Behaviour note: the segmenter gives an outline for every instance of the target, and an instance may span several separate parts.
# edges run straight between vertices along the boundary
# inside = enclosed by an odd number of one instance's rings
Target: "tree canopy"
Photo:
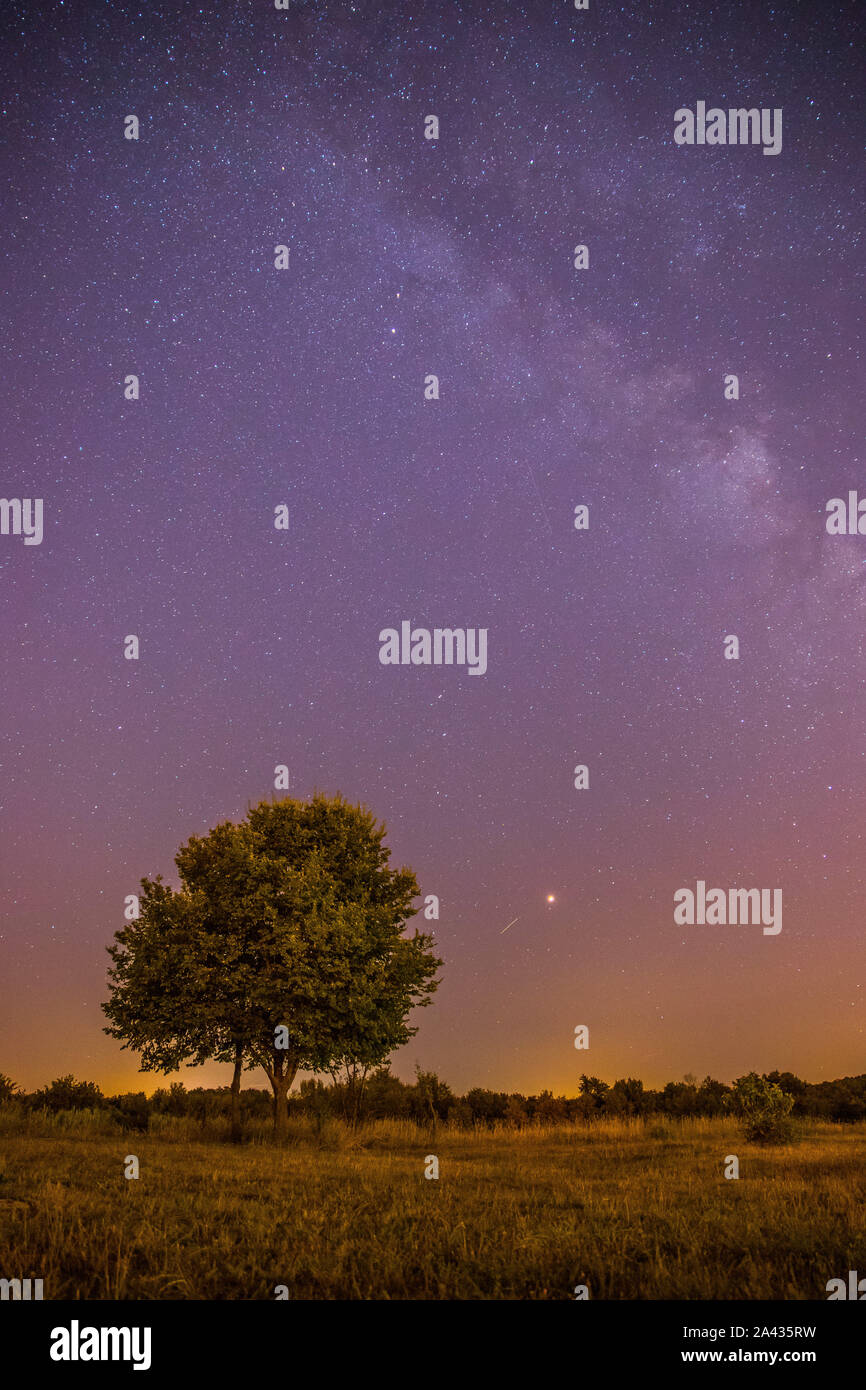
[[[192,836],[175,857],[181,887],[173,889],[159,877],[141,880],[140,917],[116,933],[109,975],[111,998],[103,1007],[111,1025],[104,1030],[141,1054],[141,1069],[168,1071],[209,1060],[234,1063],[236,1093],[243,1067],[263,1066],[273,1090],[277,1132],[285,1131],[287,1092],[299,1068],[322,1072],[346,1064],[376,1066],[418,1030],[407,1022],[412,1007],[428,1003],[441,962],[432,955],[433,938],[420,932],[404,935],[419,888],[411,869],[390,869],[384,828],[366,808],[317,794],[308,803],[292,799],[258,804],[240,824],[224,822],[202,837]]]

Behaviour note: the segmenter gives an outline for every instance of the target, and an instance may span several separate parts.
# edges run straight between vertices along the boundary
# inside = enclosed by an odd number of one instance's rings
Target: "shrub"
[[[525,1099],[516,1093],[508,1096],[505,1113],[505,1119],[508,1125],[520,1129],[527,1123],[527,1109]]]
[[[780,1086],[753,1072],[735,1081],[729,1099],[729,1107],[740,1120],[742,1132],[748,1141],[767,1145],[788,1143],[794,1133],[790,1114],[795,1098],[784,1091]]]
[[[124,1131],[146,1132],[148,1128],[150,1115],[148,1102],[144,1092],[138,1093],[128,1093],[111,1097],[109,1101],[110,1111],[112,1115]]]
[[[70,1074],[52,1081],[49,1085],[36,1092],[30,1100],[34,1108],[47,1110],[51,1113],[56,1114],[62,1111],[91,1110],[101,1109],[106,1103],[97,1083],[78,1081]]]
[[[0,1104],[11,1101],[20,1095],[20,1090],[16,1083],[3,1073],[0,1073]]]

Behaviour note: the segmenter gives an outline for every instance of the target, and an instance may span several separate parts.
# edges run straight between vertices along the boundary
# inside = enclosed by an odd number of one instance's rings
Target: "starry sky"
[[[216,3],[14,3],[5,6],[0,50],[3,198],[0,406],[3,496],[44,498],[43,544],[0,535],[0,1069],[30,1089],[68,1071],[114,1090],[162,1085],[102,1031],[108,944],[142,875],[174,875],[178,845],[272,794],[275,764],[289,766],[291,795],[338,791],[385,819],[392,856],[442,902],[436,932],[444,982],[393,1069],[436,1068],[453,1086],[576,1092],[580,1073],[664,1080],[781,1068],[818,1080],[865,1070],[863,884],[866,537],[826,534],[826,501],[866,485],[862,462],[862,11],[847,3],[651,4],[384,0]],[[697,103],[783,109],[783,152],[674,145],[674,111]],[[488,628],[488,671],[380,665],[378,632],[400,625]],[[784,928],[675,926],[672,895],[700,878],[710,886],[783,889]],[[228,1084],[227,1068],[183,1070],[186,1084]],[[140,375],[141,400],[124,400],[126,374]],[[723,659],[724,635],[739,636],[740,661]],[[123,638],[140,637],[140,661],[123,660]],[[575,1025],[590,1027],[590,1051],[574,1051]],[[740,400],[724,400],[725,374],[739,375]],[[123,139],[126,115],[140,117],[140,140]],[[440,400],[423,399],[427,374],[439,375]],[[575,505],[590,507],[589,530],[574,530]],[[575,765],[589,767],[589,790],[574,790]],[[575,245],[589,246],[589,269],[574,270]],[[289,269],[274,269],[275,245],[289,246]],[[439,116],[439,141],[423,138],[427,115]],[[289,506],[289,530],[273,529],[277,505]]]

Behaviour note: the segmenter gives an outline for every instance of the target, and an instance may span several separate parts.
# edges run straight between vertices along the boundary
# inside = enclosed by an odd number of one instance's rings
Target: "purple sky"
[[[19,4],[3,20],[2,496],[44,498],[43,544],[0,534],[0,1069],[30,1088],[66,1071],[122,1089],[161,1084],[102,1033],[107,945],[142,874],[170,877],[178,845],[272,793],[274,765],[289,765],[292,795],[340,791],[386,820],[393,853],[441,903],[442,986],[394,1068],[407,1079],[416,1060],[463,1088],[576,1090],[580,1073],[662,1080],[779,1067],[816,1079],[864,1071],[863,898],[865,537],[826,534],[826,501],[866,485],[862,461],[862,13],[854,5],[720,6],[428,4],[102,4]],[[380,665],[378,633],[401,624],[488,629],[488,671]],[[785,927],[674,925],[673,892],[701,878],[710,886],[783,889]],[[783,109],[783,148],[676,146],[673,112],[696,104]],[[181,1074],[188,1085],[226,1080],[212,1067]],[[123,400],[126,374],[140,375],[141,400]],[[724,374],[739,375],[740,400],[724,400]],[[141,638],[140,661],[122,659],[128,633]],[[574,765],[590,767],[590,790],[573,789]],[[727,633],[739,635],[740,661],[722,657]],[[590,506],[589,531],[573,529],[576,504]],[[439,375],[440,400],[424,401],[426,374]],[[589,1053],[571,1044],[579,1023],[590,1026]],[[127,114],[141,119],[139,141],[122,138]],[[274,270],[275,245],[289,245],[289,270]],[[576,244],[590,247],[589,269],[573,269]],[[424,139],[426,115],[440,117],[440,140]],[[289,531],[272,527],[279,503],[290,507]]]

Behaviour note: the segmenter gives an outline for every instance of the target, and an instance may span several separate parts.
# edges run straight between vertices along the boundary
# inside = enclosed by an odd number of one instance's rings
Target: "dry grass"
[[[317,1136],[312,1125],[294,1121],[290,1145],[279,1151],[262,1140],[238,1147],[193,1137],[196,1128],[179,1119],[146,1136],[110,1136],[85,1124],[15,1133],[5,1124],[0,1167],[0,1276],[44,1278],[46,1299],[271,1299],[281,1283],[298,1299],[569,1299],[580,1282],[599,1299],[826,1299],[826,1280],[866,1268],[866,1127],[809,1123],[795,1144],[768,1151],[744,1144],[730,1120],[699,1120],[661,1126],[610,1120],[591,1127],[487,1131],[440,1130],[436,1138],[410,1124],[384,1121],[353,1134],[333,1121]],[[123,1158],[133,1152],[141,1161],[140,1180],[124,1179]],[[740,1155],[740,1181],[723,1178],[727,1154]],[[424,1157],[439,1155],[440,1180],[424,1179]]]

